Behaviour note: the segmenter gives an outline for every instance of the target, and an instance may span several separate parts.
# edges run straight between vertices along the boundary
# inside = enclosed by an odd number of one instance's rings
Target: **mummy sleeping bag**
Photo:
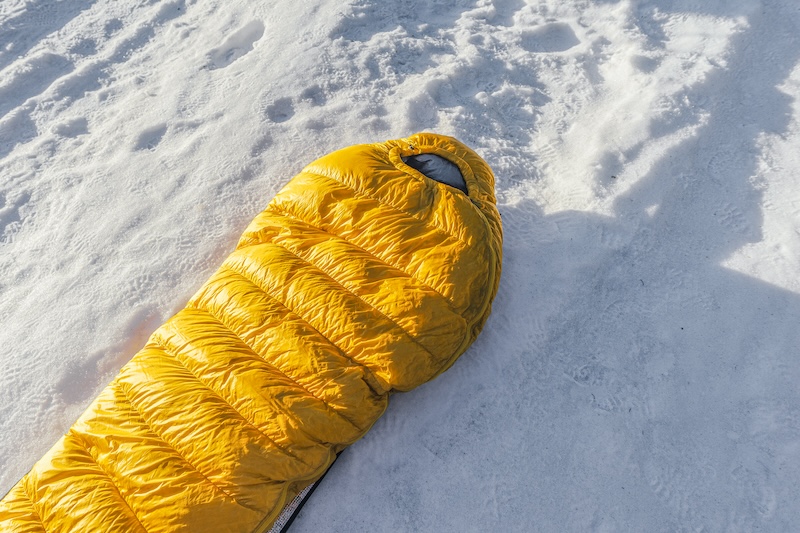
[[[320,158],[294,177],[250,224],[232,253],[182,310],[158,329],[66,434],[0,502],[0,532],[172,532],[267,532],[286,503],[326,471],[338,452],[364,435],[386,409],[390,392],[411,390],[447,370],[475,339],[488,316],[500,277],[502,233],[491,170],[477,154],[451,137],[421,133],[405,139],[349,147]]]

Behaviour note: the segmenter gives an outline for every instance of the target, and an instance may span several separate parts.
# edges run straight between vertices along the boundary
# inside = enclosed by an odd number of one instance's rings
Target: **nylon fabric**
[[[453,138],[423,132],[404,139],[347,147],[316,160],[290,181],[246,228],[236,248],[182,310],[158,329],[53,448],[0,501],[0,531],[9,532],[263,533],[268,530],[288,501],[325,473],[338,452],[364,435],[386,409],[391,392],[411,390],[445,371],[477,337],[489,314],[500,278],[502,233],[491,170],[477,154]],[[432,179],[403,162],[403,158],[430,153],[455,164],[463,177],[467,194]]]

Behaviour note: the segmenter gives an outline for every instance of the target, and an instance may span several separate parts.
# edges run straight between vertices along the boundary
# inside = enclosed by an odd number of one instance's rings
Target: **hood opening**
[[[468,194],[466,182],[458,166],[445,158],[431,153],[418,154],[402,157],[403,162],[420,172],[432,180],[442,183],[457,189],[466,194]]]

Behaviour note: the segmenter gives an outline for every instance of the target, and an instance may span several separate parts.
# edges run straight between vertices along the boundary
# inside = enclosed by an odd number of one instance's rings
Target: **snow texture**
[[[504,272],[494,311],[481,337],[451,370],[426,386],[396,397],[386,415],[336,463],[291,527],[299,532],[494,531],[793,531],[800,522],[800,151],[800,4],[795,0],[384,0],[269,2],[234,0],[2,0],[0,15],[0,495],[10,488],[59,437],[161,322],[177,311],[231,250],[245,225],[289,178],[314,158],[346,145],[401,137],[423,129],[454,135],[476,149],[494,169],[505,228]]]

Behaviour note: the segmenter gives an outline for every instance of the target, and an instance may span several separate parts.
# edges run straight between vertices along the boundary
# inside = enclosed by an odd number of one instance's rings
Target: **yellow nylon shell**
[[[267,531],[286,502],[325,472],[338,452],[362,436],[386,409],[389,392],[410,390],[443,372],[474,341],[486,319],[499,282],[502,241],[500,217],[495,206],[493,174],[481,157],[451,137],[418,133],[410,138],[345,148],[314,161],[288,183],[246,229],[236,249],[180,312],[161,326],[58,443],[0,500],[0,532],[176,532],[251,533]],[[402,156],[432,152],[453,161],[464,175],[469,195],[432,180],[402,162]]]

